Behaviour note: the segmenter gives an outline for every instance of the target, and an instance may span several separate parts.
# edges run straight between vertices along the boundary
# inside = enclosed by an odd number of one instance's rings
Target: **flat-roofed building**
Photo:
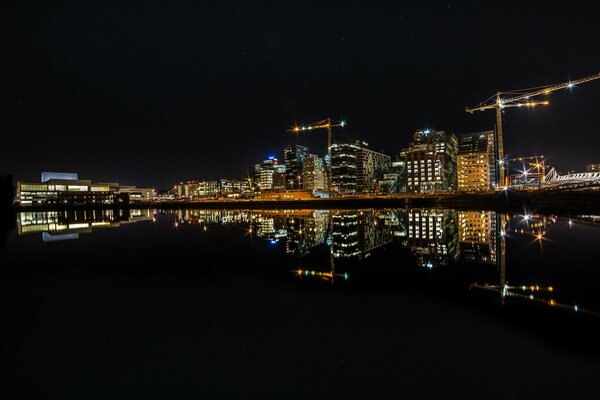
[[[405,155],[406,177],[406,184],[407,192],[448,192],[456,190],[456,161],[458,140],[454,134],[433,130],[422,130],[414,133],[408,148],[402,151]]]
[[[303,189],[311,191],[322,191],[326,189],[326,181],[327,181],[323,159],[313,154],[309,154],[303,159],[302,170]]]
[[[43,173],[43,179],[50,178],[43,182],[36,183],[24,182],[17,182],[16,189],[16,203],[26,206],[31,205],[64,204],[113,204],[116,200],[123,201],[125,195],[129,201],[152,201],[155,197],[155,193],[154,189],[144,189],[133,186],[121,186],[117,183],[92,183],[91,180],[69,179],[77,177],[77,174],[69,174]],[[52,179],[58,175],[66,177],[68,179]]]
[[[363,147],[356,150],[356,187],[357,193],[374,193],[378,184],[378,177],[391,166],[391,157],[382,153],[371,150]]]
[[[497,186],[494,141],[494,130],[466,134],[462,134],[461,136],[457,158],[457,183],[458,191],[466,192],[479,191],[488,191],[493,189]]]

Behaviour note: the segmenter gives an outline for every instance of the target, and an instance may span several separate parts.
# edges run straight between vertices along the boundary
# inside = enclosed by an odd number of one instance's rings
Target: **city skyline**
[[[1,17],[7,40],[2,42],[4,64],[2,105],[6,114],[1,123],[0,172],[13,174],[17,179],[32,180],[43,170],[76,171],[100,181],[115,179],[122,183],[165,188],[179,180],[243,176],[263,154],[278,153],[288,144],[304,144],[320,155],[326,150],[320,134],[296,138],[285,131],[291,126],[329,117],[348,121],[343,133],[367,140],[373,148],[394,156],[406,145],[415,129],[441,129],[456,134],[494,129],[494,118],[492,114],[469,115],[463,111],[499,90],[504,91],[562,82],[599,72],[600,59],[593,46],[600,29],[596,23],[597,4],[583,13],[569,13],[569,8],[558,4],[519,4],[514,7],[442,2],[410,3],[372,7],[357,3],[319,5],[319,14],[309,4],[254,6],[238,2],[183,9],[173,5],[142,8],[124,4],[80,5],[52,5],[43,2],[7,8]],[[594,111],[600,106],[598,82],[550,95],[551,106],[532,110],[513,110],[505,115],[505,152],[512,156],[543,154],[562,170],[583,170],[586,164],[600,161],[594,158],[600,122]],[[471,40],[477,31],[484,40]]]

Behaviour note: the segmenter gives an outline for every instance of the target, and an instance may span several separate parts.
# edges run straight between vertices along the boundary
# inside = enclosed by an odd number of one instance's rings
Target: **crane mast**
[[[492,109],[496,109],[496,135],[495,139],[496,155],[496,161],[497,165],[496,170],[496,177],[498,185],[505,185],[503,132],[502,113],[504,108],[521,107],[533,108],[539,105],[548,105],[549,101],[535,101],[530,98],[542,95],[546,95],[555,91],[567,88],[570,89],[577,85],[595,80],[600,78],[600,73],[594,75],[572,81],[549,85],[536,88],[525,89],[507,92],[498,92],[493,96],[476,106],[472,107],[465,107],[465,111],[471,114],[476,111],[483,111]]]

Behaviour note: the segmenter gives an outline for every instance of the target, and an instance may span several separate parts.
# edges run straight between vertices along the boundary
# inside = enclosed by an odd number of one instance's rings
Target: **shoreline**
[[[124,204],[39,205],[35,206],[13,206],[14,212],[62,211],[98,209],[201,209],[339,209],[366,208],[446,208],[509,211],[521,211],[525,209],[531,212],[554,213],[600,213],[600,191],[588,190],[584,191],[554,191],[473,193],[457,194],[405,195],[368,197],[346,197],[326,199],[282,200],[259,200],[255,199],[233,200],[211,200],[139,202]]]

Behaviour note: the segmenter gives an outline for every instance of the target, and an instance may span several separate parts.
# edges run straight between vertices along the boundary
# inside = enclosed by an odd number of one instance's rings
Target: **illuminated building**
[[[273,190],[284,190],[286,187],[286,166],[284,165],[274,165],[273,172]]]
[[[600,172],[600,163],[595,163],[591,164],[588,164],[586,167],[586,172]]]
[[[418,265],[430,268],[439,265],[446,265],[451,262],[458,260],[460,253],[460,249],[457,242],[456,221],[456,212],[448,210],[422,209],[408,210],[408,218],[407,246],[416,257]]]
[[[192,198],[197,196],[198,190],[198,182],[194,181],[189,181],[187,182],[181,182],[173,186],[171,190],[172,195],[177,198]]]
[[[443,192],[456,190],[456,160],[458,141],[455,135],[446,133],[444,131],[426,130],[415,132],[408,148],[404,150],[406,163],[406,186],[408,192],[434,192],[441,191]]]
[[[302,177],[303,169],[303,161],[309,154],[309,148],[304,146],[296,145],[287,145],[284,150],[285,176],[286,188],[291,189],[302,189],[303,187]]]
[[[496,264],[496,242],[497,238],[496,229],[496,213],[489,211],[458,211],[458,240],[464,260],[474,262]]]
[[[356,187],[357,193],[374,193],[377,186],[377,179],[380,174],[391,166],[391,157],[387,155],[362,147],[356,150],[356,172],[357,178]]]
[[[368,144],[364,141],[344,137],[337,139],[331,147],[331,158],[332,184],[334,191],[341,195],[354,195],[358,193],[366,193],[375,191],[378,175],[390,166],[391,160],[389,156],[374,151],[367,148]]]
[[[175,197],[185,199],[192,199],[208,197],[217,197],[220,191],[220,185],[218,181],[206,180],[199,181],[194,181],[182,182],[175,185],[171,191]]]
[[[342,137],[337,139],[331,146],[331,162],[332,184],[332,190],[341,195],[356,195],[356,181],[357,177],[356,164],[356,151],[361,147],[367,145],[363,141]]]
[[[258,188],[261,190],[274,190],[274,175],[276,171],[276,168],[279,164],[277,158],[270,156],[260,163],[255,165],[255,174]],[[277,168],[277,173],[280,175],[282,172],[281,168]],[[277,184],[280,185],[281,178],[279,176]]]
[[[132,186],[122,186],[117,183],[93,183],[89,180],[78,179],[78,174],[52,173],[42,173],[43,181],[39,183],[17,182],[16,189],[16,202],[21,205],[69,204],[110,204],[123,201],[152,201],[155,197],[155,189],[139,188]],[[64,179],[57,179],[58,175]]]
[[[309,154],[303,159],[302,168],[302,173],[303,189],[311,191],[321,191],[326,190],[326,177],[323,159],[313,154]]]
[[[219,190],[221,195],[225,197],[238,197],[242,195],[249,194],[253,193],[251,182],[249,179],[221,179],[219,182]]]
[[[384,194],[405,192],[406,190],[405,180],[406,176],[405,169],[405,159],[406,155],[402,151],[396,160],[391,162],[390,167],[385,170],[380,174],[378,183],[380,191]]]
[[[494,131],[485,131],[461,135],[457,158],[457,177],[458,191],[488,191],[495,188],[497,184],[494,141]]]

